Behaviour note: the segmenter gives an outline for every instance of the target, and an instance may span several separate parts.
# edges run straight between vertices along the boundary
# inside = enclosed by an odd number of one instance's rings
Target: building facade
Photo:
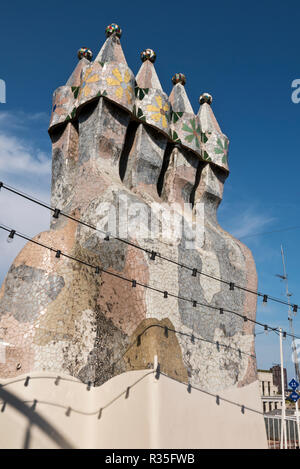
[[[275,365],[269,370],[272,372],[274,385],[276,385],[278,389],[279,394],[282,394],[281,374],[281,368],[279,364]],[[285,367],[283,370],[284,374],[284,381],[285,393],[288,389],[287,376],[287,372]]]
[[[279,392],[278,386],[274,384],[272,369],[268,370],[258,370],[258,377],[260,386],[260,390],[261,398],[263,406],[263,412],[266,413],[271,412],[275,410],[282,410],[282,396]]]

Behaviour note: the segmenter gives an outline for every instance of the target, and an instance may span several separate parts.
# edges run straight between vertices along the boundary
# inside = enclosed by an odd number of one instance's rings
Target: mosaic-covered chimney
[[[255,318],[256,296],[215,279],[221,279],[255,291],[257,284],[255,265],[251,253],[243,244],[221,228],[217,220],[217,209],[222,200],[224,184],[229,172],[227,159],[228,139],[222,132],[212,111],[212,97],[207,93],[201,94],[199,111],[195,115],[185,89],[186,78],[181,72],[173,76],[173,88],[169,98],[163,90],[154,65],[156,54],[150,49],[143,50],[141,68],[135,76],[128,66],[120,43],[121,29],[113,23],[106,30],[107,39],[93,62],[91,50],[83,48],[78,51],[79,62],[67,82],[54,92],[49,134],[52,141],[52,187],[51,204],[72,218],[59,215],[51,220],[51,228],[33,239],[87,263],[79,263],[29,242],[15,259],[2,286],[0,296],[0,332],[6,344],[6,362],[0,365],[0,377],[7,378],[37,370],[69,374],[96,387],[124,371],[153,368],[156,356],[162,372],[182,382],[216,391],[248,384],[256,379],[255,369],[253,324],[242,317]],[[230,314],[226,310],[237,311],[241,316]]]

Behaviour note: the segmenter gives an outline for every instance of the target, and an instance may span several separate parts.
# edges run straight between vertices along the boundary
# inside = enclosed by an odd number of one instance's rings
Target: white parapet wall
[[[162,374],[156,379],[154,370],[142,370],[123,373],[111,379],[98,388],[88,386],[67,375],[61,375],[59,379],[52,373],[33,373],[8,380],[0,380],[0,448],[131,448],[194,448],[267,448],[267,440],[259,392],[258,381],[244,387],[229,389],[217,396],[194,388],[190,388]]]

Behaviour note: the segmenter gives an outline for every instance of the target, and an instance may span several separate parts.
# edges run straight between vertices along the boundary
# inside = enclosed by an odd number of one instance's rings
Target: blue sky
[[[6,182],[19,187],[45,200],[49,199],[51,149],[47,131],[53,90],[65,82],[77,63],[76,51],[80,46],[88,46],[96,55],[105,39],[104,28],[113,21],[123,28],[122,45],[129,65],[136,74],[140,64],[139,52],[148,46],[157,52],[156,69],[165,92],[169,93],[172,87],[171,78],[174,73],[183,72],[187,77],[186,89],[195,112],[198,112],[198,97],[205,90],[213,95],[213,109],[222,129],[230,139],[230,174],[225,187],[224,199],[219,211],[219,219],[222,226],[241,238],[252,250],[257,266],[260,290],[279,297],[284,293],[283,284],[274,276],[282,271],[280,248],[282,242],[286,252],[290,286],[294,302],[300,303],[299,272],[300,256],[298,244],[300,229],[256,236],[252,235],[299,225],[299,125],[300,105],[292,102],[292,81],[300,77],[299,38],[300,3],[296,1],[264,1],[244,2],[232,0],[203,2],[192,0],[186,4],[177,0],[163,2],[155,0],[150,2],[132,1],[101,2],[92,0],[86,5],[78,1],[55,1],[50,2],[24,1],[6,2],[1,6],[0,30],[2,57],[0,79],[5,80],[7,88],[6,104],[0,104],[0,177]],[[0,197],[0,221],[32,235],[48,227],[50,214],[1,192]],[[256,337],[259,368],[266,368],[279,361],[278,336],[261,334]],[[257,319],[272,325],[288,328],[286,307],[269,303],[265,309],[259,303]],[[0,234],[0,283],[21,244],[20,240],[9,246]],[[291,377],[292,367],[289,339],[285,344],[285,360]],[[298,316],[295,321],[295,329],[300,337],[300,322]]]

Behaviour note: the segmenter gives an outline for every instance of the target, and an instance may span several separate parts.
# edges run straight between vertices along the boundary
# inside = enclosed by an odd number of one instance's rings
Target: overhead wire
[[[144,288],[149,289],[158,293],[162,294],[164,298],[172,297],[192,304],[193,307],[200,306],[219,311],[220,314],[229,313],[237,316],[241,318],[246,322],[248,321],[263,327],[265,331],[272,330],[270,331],[279,330],[278,328],[274,328],[268,325],[255,320],[245,315],[220,306],[211,305],[207,303],[203,303],[198,300],[184,297],[141,282],[135,279],[131,279],[120,274],[108,270],[98,265],[97,266],[63,252],[59,249],[54,248],[31,238],[30,237],[4,225],[0,225],[0,229],[1,229],[9,233],[26,240],[34,244],[56,253],[56,258],[65,257],[68,259],[94,269],[96,273],[100,274],[100,272],[118,278],[127,282],[131,283],[132,287],[140,286]],[[285,334],[300,339],[300,337],[285,332]]]
[[[227,285],[229,286],[230,290],[238,289],[255,295],[262,298],[264,303],[265,303],[269,300],[273,301],[277,303],[289,306],[288,302],[282,299],[242,286],[230,280],[218,277],[198,269],[192,266],[182,263],[163,255],[160,253],[141,246],[133,242],[117,236],[113,236],[112,234],[100,229],[93,225],[64,212],[64,211],[54,207],[17,189],[2,182],[0,182],[0,189],[2,188],[21,197],[39,205],[53,212],[53,216],[57,218],[61,215],[90,229],[99,232],[104,235],[106,240],[114,239],[140,250],[150,255],[153,261],[156,257],[185,269],[191,271],[193,276],[201,275]],[[296,314],[298,309],[298,305],[292,302],[291,306]]]

